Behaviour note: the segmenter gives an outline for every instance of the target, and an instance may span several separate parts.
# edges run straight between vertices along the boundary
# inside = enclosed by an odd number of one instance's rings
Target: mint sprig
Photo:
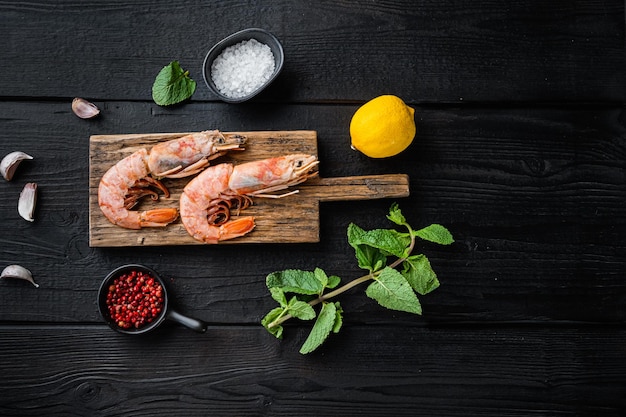
[[[156,104],[163,106],[172,105],[183,101],[191,97],[195,91],[196,87],[196,82],[189,77],[189,72],[182,69],[178,61],[173,61],[161,69],[154,81],[152,89],[152,97]]]
[[[310,271],[290,269],[269,274],[266,278],[266,284],[273,298],[280,306],[273,309],[262,319],[262,325],[277,338],[282,339],[284,329],[282,323],[292,318],[311,320],[317,318],[309,335],[300,350],[302,354],[310,353],[319,347],[329,336],[331,332],[337,333],[343,324],[343,310],[338,302],[327,301],[362,283],[370,282],[365,292],[367,296],[375,300],[385,308],[417,314],[422,314],[422,308],[417,295],[425,295],[439,287],[440,283],[426,256],[422,254],[412,254],[417,238],[441,245],[449,245],[455,242],[450,232],[443,226],[436,224],[414,231],[403,216],[397,204],[393,204],[387,217],[392,222],[407,229],[406,233],[392,229],[376,229],[367,231],[351,223],[347,232],[349,245],[354,248],[358,266],[369,273],[338,288],[341,279],[336,276],[329,276],[320,268]],[[322,305],[318,314],[313,307],[318,304]],[[288,293],[291,297],[288,301]]]

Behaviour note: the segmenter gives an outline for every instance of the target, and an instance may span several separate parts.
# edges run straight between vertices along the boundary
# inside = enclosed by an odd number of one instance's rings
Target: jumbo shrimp
[[[220,164],[208,168],[186,185],[180,199],[180,218],[187,232],[195,239],[205,243],[214,244],[224,240],[240,237],[252,231],[255,226],[254,218],[250,215],[231,219],[231,209],[238,213],[251,205],[254,197],[281,198],[298,192],[297,190],[280,195],[269,194],[301,183],[317,175],[317,166],[319,162],[315,155],[293,154],[284,156],[246,163],[234,166],[230,164]]]
[[[139,229],[145,227],[164,227],[178,218],[178,208],[160,208],[143,211],[131,211],[144,196],[149,196],[155,201],[159,199],[159,191],[169,198],[169,190],[159,179],[164,178],[180,178],[197,174],[207,167],[210,161],[232,150],[243,150],[245,138],[238,135],[225,135],[216,130],[191,134],[155,145],[150,150],[143,148],[119,161],[104,174],[99,184],[98,195],[99,206],[107,219],[118,226],[130,229]]]

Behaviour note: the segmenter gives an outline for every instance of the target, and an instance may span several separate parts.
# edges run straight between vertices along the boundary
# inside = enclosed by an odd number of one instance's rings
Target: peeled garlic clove
[[[9,265],[1,272],[0,278],[11,278],[22,279],[28,281],[36,287],[40,287],[34,280],[30,271],[27,269],[19,265]]]
[[[34,221],[34,213],[36,204],[37,194],[37,183],[27,183],[20,194],[18,205],[18,211],[21,216],[26,220],[32,222]]]
[[[81,98],[73,98],[72,105],[72,109],[75,114],[79,117],[85,119],[92,118],[98,115],[100,111],[97,106],[90,102]]]
[[[33,157],[23,152],[19,151],[15,151],[8,154],[4,157],[0,163],[0,171],[3,177],[8,181],[12,179],[15,172],[20,163],[25,159],[32,160]]]

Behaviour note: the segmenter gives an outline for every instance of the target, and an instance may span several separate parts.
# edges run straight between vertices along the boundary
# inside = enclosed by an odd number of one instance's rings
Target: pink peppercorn
[[[111,318],[121,329],[129,329],[133,328],[138,329],[154,321],[161,313],[163,309],[163,290],[161,284],[147,273],[139,271],[131,271],[118,276],[109,287],[106,299],[106,305]]]

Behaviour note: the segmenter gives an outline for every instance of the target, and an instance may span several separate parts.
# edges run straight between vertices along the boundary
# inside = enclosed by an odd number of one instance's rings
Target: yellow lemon
[[[353,116],[350,125],[351,144],[353,148],[372,158],[383,158],[397,155],[408,147],[415,137],[416,129],[414,118],[414,109],[406,105],[402,99],[393,95],[382,95],[367,102],[358,109]]]

